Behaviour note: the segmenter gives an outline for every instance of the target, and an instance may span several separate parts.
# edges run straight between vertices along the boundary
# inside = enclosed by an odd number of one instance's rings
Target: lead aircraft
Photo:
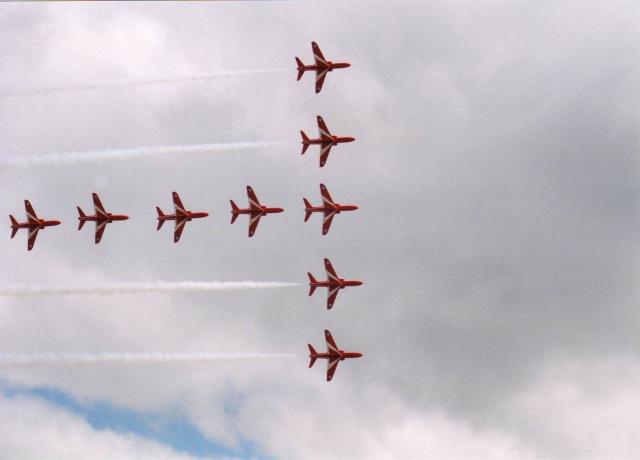
[[[179,241],[185,226],[186,222],[190,221],[195,218],[203,218],[209,215],[207,212],[197,212],[186,210],[179,197],[178,193],[172,192],[174,206],[175,210],[175,214],[164,214],[162,210],[158,207],[156,207],[158,215],[158,221],[157,230],[160,230],[165,221],[170,220],[175,220],[174,239],[174,244]]]
[[[314,212],[322,212],[324,215],[322,231],[323,236],[327,234],[330,228],[334,216],[344,211],[353,211],[358,209],[358,206],[354,205],[344,205],[334,202],[329,192],[324,184],[320,184],[320,191],[323,202],[322,206],[315,207],[305,198],[303,198],[305,206],[305,217],[304,221],[306,222]]]
[[[321,281],[316,280],[312,274],[308,272],[310,290],[309,291],[309,296],[312,295],[317,287],[324,287],[328,288],[327,295],[327,309],[332,309],[340,289],[344,289],[346,287],[359,286],[363,284],[362,281],[356,280],[347,280],[339,277],[333,267],[329,259],[325,258],[324,263],[326,272],[327,280]]]
[[[78,230],[81,230],[86,222],[91,221],[96,221],[95,232],[95,244],[100,243],[103,234],[106,228],[107,224],[116,221],[123,221],[129,218],[127,215],[120,215],[107,212],[101,202],[97,193],[92,193],[93,203],[94,203],[95,215],[86,215],[78,205],[77,208],[79,215],[79,221]]]
[[[232,217],[231,218],[231,225],[235,222],[239,214],[248,214],[250,218],[249,225],[248,236],[252,238],[258,226],[261,217],[268,214],[283,212],[283,208],[270,207],[260,204],[258,199],[251,186],[247,186],[246,188],[249,205],[249,208],[239,208],[232,199],[230,200]]]
[[[317,359],[327,359],[327,367],[326,380],[327,382],[331,381],[337,368],[339,362],[346,359],[363,357],[363,354],[359,352],[347,352],[338,348],[329,330],[325,330],[325,337],[327,348],[327,353],[318,353],[311,344],[308,344],[310,361],[309,366],[310,369]]]
[[[332,147],[341,143],[346,143],[355,141],[355,137],[344,137],[332,135],[329,130],[322,117],[318,115],[317,118],[317,123],[320,137],[316,139],[310,139],[302,130],[300,131],[302,139],[302,151],[301,153],[303,156],[310,145],[320,145],[320,167],[324,166],[327,160]]]
[[[11,238],[14,238],[19,229],[24,228],[28,229],[29,231],[27,243],[27,248],[29,252],[33,249],[39,230],[43,229],[50,226],[56,226],[62,223],[58,220],[47,220],[38,218],[38,217],[29,201],[30,200],[24,200],[27,221],[23,223],[18,222],[12,215],[10,215],[11,227],[12,231]]]
[[[312,51],[314,56],[315,64],[311,65],[306,65],[297,57],[295,57],[297,65],[298,75],[297,80],[299,81],[306,71],[315,71],[316,73],[315,94],[319,93],[321,90],[328,72],[331,72],[335,69],[350,67],[351,63],[341,62],[335,62],[329,61],[325,58],[316,42],[312,42]]]

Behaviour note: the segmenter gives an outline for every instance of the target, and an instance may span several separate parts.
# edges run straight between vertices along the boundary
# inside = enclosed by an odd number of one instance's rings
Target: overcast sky
[[[180,144],[277,141],[285,145],[207,155],[136,159],[1,172],[0,215],[24,218],[22,201],[28,197],[41,217],[61,219],[63,225],[41,231],[35,249],[27,253],[24,231],[10,241],[8,219],[3,224],[1,283],[86,283],[152,281],[277,281],[302,283],[296,287],[259,291],[16,298],[0,298],[0,352],[249,352],[294,353],[294,358],[255,362],[0,368],[0,448],[3,458],[272,458],[297,459],[640,458],[640,389],[640,234],[640,8],[637,2],[321,2],[6,4],[0,6],[0,133],[2,158],[34,154]],[[196,82],[2,98],[9,92],[127,80],[184,77],[220,71],[289,68],[288,72]],[[324,256],[330,258],[340,275],[364,280],[364,285],[341,292],[333,310],[326,311],[324,289],[307,298],[306,271],[322,277]],[[325,382],[324,362],[308,370],[307,342],[323,349],[323,329],[330,329],[341,348],[365,353],[363,358],[342,363],[331,383]],[[328,59],[350,61],[353,67],[330,74],[320,95],[314,94],[311,74],[296,82],[294,56],[311,63],[311,40],[317,41]],[[356,136],[357,142],[334,147],[326,167],[319,169],[317,147],[300,156],[299,129],[315,135],[315,115],[321,115],[335,134]],[[179,244],[173,245],[170,225],[156,233],[155,206],[170,210],[173,189],[191,209],[211,212],[210,218],[189,223]],[[94,190],[110,211],[130,214],[130,221],[111,224],[97,247],[90,227],[77,232],[76,205],[89,209]],[[335,217],[330,234],[323,238],[318,215],[304,223],[303,196],[318,204],[321,181],[338,202],[359,204],[360,210]],[[285,213],[264,217],[254,238],[248,239],[246,216],[230,226],[229,198],[244,206],[248,183],[266,204],[285,208]]]

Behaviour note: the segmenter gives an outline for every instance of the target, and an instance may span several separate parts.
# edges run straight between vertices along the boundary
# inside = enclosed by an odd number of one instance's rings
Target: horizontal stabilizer
[[[14,238],[19,229],[17,227],[13,227],[12,230],[11,238]]]
[[[302,139],[302,150],[301,154],[304,155],[310,144],[306,142],[308,142],[310,140],[308,136],[301,130],[300,132]]]
[[[165,221],[163,218],[165,215],[162,210],[158,207],[156,207],[157,212],[158,216],[158,221],[157,230],[160,230]]]
[[[312,345],[310,344],[308,344],[309,349],[310,353],[310,359],[309,368],[311,368],[315,362],[317,358],[316,357],[316,352]]]
[[[232,209],[231,224],[233,224],[236,220],[239,214],[232,211],[236,211],[239,209],[238,207],[233,200],[230,200],[231,207]]]
[[[310,287],[309,292],[309,296],[312,296],[314,292],[317,287],[317,281],[311,273],[308,273],[309,281],[309,285]]]
[[[297,57],[295,58],[298,68],[298,72],[297,81],[299,81],[302,77],[304,74],[305,70],[302,68],[300,67],[304,67],[304,65],[302,61]]]
[[[305,207],[305,217],[304,222],[307,222],[310,217],[312,213],[310,210],[312,207],[311,203],[305,198],[303,198],[303,200]]]
[[[11,215],[9,216],[10,218],[11,224],[12,226],[16,226],[19,225],[19,224],[15,218],[15,217]]]

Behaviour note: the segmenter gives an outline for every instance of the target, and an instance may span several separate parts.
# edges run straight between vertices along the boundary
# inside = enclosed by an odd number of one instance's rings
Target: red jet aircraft
[[[315,92],[316,94],[321,91],[327,72],[331,72],[335,69],[350,67],[351,63],[344,63],[340,62],[336,63],[326,60],[316,42],[312,42],[312,49],[315,61],[315,65],[306,65],[297,57],[295,58],[297,65],[298,75],[297,80],[299,81],[306,71],[316,71],[316,79]]]
[[[106,225],[115,221],[122,221],[130,218],[126,215],[113,214],[106,211],[96,193],[92,193],[93,203],[94,203],[95,215],[86,215],[78,205],[77,208],[79,215],[79,221],[78,230],[81,230],[86,222],[91,221],[96,221],[95,232],[95,244],[100,243],[103,234],[106,228]]]
[[[174,239],[174,243],[178,242],[184,229],[186,222],[196,218],[203,218],[209,215],[207,212],[195,212],[186,210],[180,199],[179,195],[175,192],[172,192],[175,211],[175,214],[164,214],[162,210],[158,207],[156,207],[158,215],[158,221],[157,230],[160,230],[164,222],[168,220],[175,220]]]
[[[249,225],[248,236],[252,237],[256,230],[261,217],[268,214],[284,212],[282,208],[269,207],[261,205],[251,186],[246,187],[247,192],[249,207],[244,209],[237,206],[233,200],[230,200],[232,211],[231,223],[232,225],[240,214],[249,214],[250,218]]]
[[[303,199],[305,206],[305,222],[307,221],[313,212],[320,212],[324,213],[322,232],[323,236],[327,234],[331,225],[334,215],[342,212],[343,211],[353,211],[358,209],[358,206],[354,205],[342,205],[338,203],[334,203],[327,189],[324,184],[320,184],[320,189],[323,202],[323,206],[315,207],[305,198]]]
[[[324,166],[327,160],[332,147],[341,143],[346,143],[355,141],[355,137],[343,137],[332,135],[326,125],[322,117],[318,115],[317,117],[317,121],[320,137],[316,139],[311,139],[302,131],[300,131],[302,138],[302,150],[301,154],[304,155],[309,146],[316,144],[321,146],[320,155],[320,167]]]
[[[58,220],[46,220],[38,218],[33,208],[28,200],[24,201],[27,219],[28,222],[20,223],[10,214],[12,233],[10,238],[14,238],[18,230],[22,228],[26,228],[29,229],[28,239],[27,246],[30,252],[34,246],[38,232],[46,227],[59,225],[62,222]]]
[[[332,309],[340,289],[344,289],[345,287],[358,286],[364,284],[360,281],[356,280],[345,280],[337,275],[329,259],[325,258],[324,261],[326,271],[327,279],[326,281],[317,281],[312,274],[308,272],[310,290],[309,291],[309,296],[311,296],[317,287],[328,287],[327,309]]]
[[[325,336],[327,347],[327,353],[318,353],[311,344],[307,344],[310,352],[309,357],[310,359],[309,368],[311,368],[317,359],[327,359],[327,371],[326,378],[327,382],[331,381],[340,361],[351,358],[358,358],[363,356],[363,354],[358,352],[346,352],[338,348],[331,334],[328,330],[325,330]]]

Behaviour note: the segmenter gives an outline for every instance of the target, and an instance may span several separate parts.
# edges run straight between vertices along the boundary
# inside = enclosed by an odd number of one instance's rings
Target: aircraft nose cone
[[[284,211],[284,209],[282,208],[275,208],[275,212],[278,213],[280,213]]]
[[[355,357],[358,358],[362,357],[363,355],[363,353],[355,353]]]
[[[54,220],[53,222],[52,220],[52,225],[60,225],[62,222],[58,220]]]
[[[347,140],[347,142],[352,142],[356,140],[356,138],[354,137],[348,137]]]
[[[364,283],[361,281],[357,281],[353,284],[356,286],[360,286]]]

